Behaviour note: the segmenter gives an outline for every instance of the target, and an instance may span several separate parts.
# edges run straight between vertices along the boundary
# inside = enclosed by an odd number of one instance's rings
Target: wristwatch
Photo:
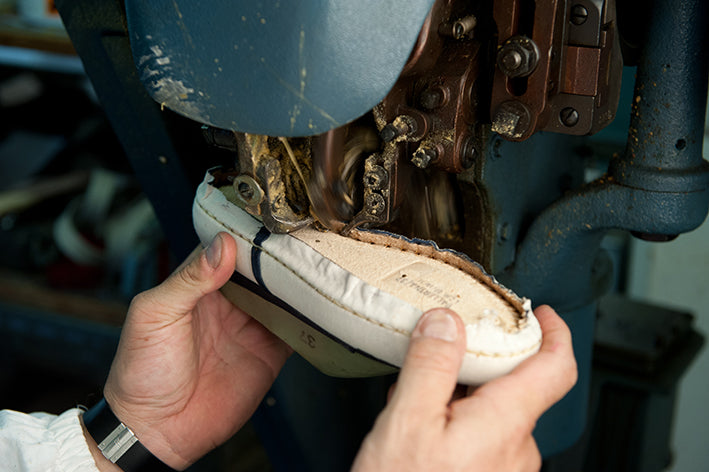
[[[108,460],[117,465],[125,472],[145,472],[150,471],[169,472],[174,470],[155,457],[150,451],[141,444],[131,430],[120,421],[114,414],[104,398],[93,407],[84,413],[83,420],[88,432],[96,442],[100,451]]]

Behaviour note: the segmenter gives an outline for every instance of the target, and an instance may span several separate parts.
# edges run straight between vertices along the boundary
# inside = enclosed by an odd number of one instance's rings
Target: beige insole
[[[502,296],[501,292],[478,280],[472,275],[454,266],[431,257],[431,253],[442,254],[431,247],[405,242],[392,236],[376,234],[377,243],[360,241],[330,232],[321,232],[311,228],[305,228],[292,233],[292,235],[358,278],[423,310],[439,307],[449,308],[458,313],[466,324],[475,325],[484,319],[500,327],[506,332],[517,332],[524,323],[520,300],[515,307],[510,300]],[[445,258],[458,257],[445,252]],[[387,244],[388,240],[397,244]]]

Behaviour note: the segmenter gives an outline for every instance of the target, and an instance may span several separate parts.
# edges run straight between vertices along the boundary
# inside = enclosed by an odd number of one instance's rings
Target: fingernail
[[[457,325],[454,318],[447,312],[443,310],[433,310],[423,315],[427,317],[422,322],[420,329],[421,336],[439,339],[450,342],[457,340],[458,332]]]
[[[222,240],[221,235],[218,234],[212,241],[207,249],[206,254],[206,258],[208,263],[212,268],[216,268],[219,264],[221,258]]]

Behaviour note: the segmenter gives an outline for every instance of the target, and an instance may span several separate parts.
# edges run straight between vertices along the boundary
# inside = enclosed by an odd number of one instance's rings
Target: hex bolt
[[[415,166],[421,169],[425,169],[438,157],[438,153],[435,148],[429,147],[422,144],[413,154],[411,161]]]
[[[571,9],[570,15],[570,19],[571,23],[577,26],[583,25],[587,21],[588,17],[588,11],[583,5],[579,4],[575,4]]]
[[[562,109],[559,116],[562,124],[567,127],[572,127],[576,125],[579,121],[579,114],[577,110],[571,107],[567,107]]]
[[[398,135],[397,129],[391,124],[386,124],[380,132],[380,136],[383,141],[387,143],[393,141]]]
[[[528,76],[534,71],[539,61],[540,54],[538,47],[534,41],[527,37],[523,36],[515,36],[506,41],[499,49],[497,57],[497,64],[499,69],[506,75],[512,78]]]

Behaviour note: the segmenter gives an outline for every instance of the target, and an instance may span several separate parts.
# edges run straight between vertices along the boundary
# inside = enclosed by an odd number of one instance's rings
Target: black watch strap
[[[131,430],[118,420],[104,398],[99,403],[84,413],[83,420],[89,433],[96,442],[104,457],[116,464],[125,472],[164,471],[169,472],[174,470],[169,467],[158,459],[140,443]]]

